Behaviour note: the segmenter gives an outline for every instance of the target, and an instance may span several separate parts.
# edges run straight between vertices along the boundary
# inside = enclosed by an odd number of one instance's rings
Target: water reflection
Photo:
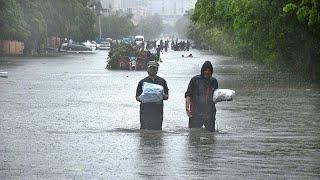
[[[215,134],[211,132],[209,132],[203,128],[199,129],[190,129],[188,136],[189,138],[189,148],[194,146],[209,145],[214,145],[215,141]]]
[[[188,144],[186,150],[186,156],[187,166],[185,167],[187,175],[188,176],[197,177],[202,178],[209,177],[214,174],[213,171],[215,171],[217,165],[216,158],[217,154],[215,151],[216,140],[215,137],[215,133],[209,132],[204,129],[190,129],[189,133],[188,134]]]
[[[8,73],[8,78],[0,78],[0,101],[3,105],[0,109],[1,128],[0,135],[0,151],[3,155],[0,179],[16,179],[20,177],[27,179],[40,179],[47,178],[66,179],[74,177],[85,179],[319,179],[320,175],[320,88],[312,86],[297,79],[270,72],[257,66],[231,58],[225,58],[193,51],[194,58],[186,60],[174,51],[163,54],[164,59],[158,74],[166,79],[171,92],[170,99],[165,105],[164,131],[139,131],[139,107],[134,98],[136,83],[147,74],[143,71],[110,71],[104,69],[106,52],[101,51],[95,56],[75,55],[52,59],[45,58],[13,59],[11,64],[4,63],[0,70]],[[220,132],[210,133],[203,129],[188,129],[186,116],[184,110],[184,93],[191,77],[199,73],[201,66],[205,60],[211,60],[214,64],[214,72],[221,88],[228,88],[236,90],[237,95],[234,101],[217,104],[217,125]]]
[[[138,175],[140,178],[147,179],[151,179],[155,178],[158,179],[167,175],[163,174],[166,172],[166,160],[165,156],[166,152],[164,147],[165,147],[163,139],[165,134],[161,131],[159,131],[141,130],[139,136],[139,141],[138,156],[139,158],[137,159]]]

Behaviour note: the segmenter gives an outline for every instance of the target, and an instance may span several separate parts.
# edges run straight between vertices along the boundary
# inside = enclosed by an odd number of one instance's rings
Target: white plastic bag
[[[140,99],[142,103],[155,102],[159,102],[163,99],[164,93],[164,91],[163,86],[156,84],[145,82],[143,84],[143,92],[140,96]]]
[[[216,89],[214,92],[213,97],[213,101],[216,103],[223,101],[232,101],[235,95],[235,91],[228,89]]]

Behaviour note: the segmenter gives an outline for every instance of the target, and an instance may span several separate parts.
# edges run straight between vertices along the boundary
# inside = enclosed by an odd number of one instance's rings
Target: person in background
[[[160,59],[160,52],[162,51],[160,45],[158,45],[158,47],[156,49],[157,60],[159,63]]]
[[[215,131],[215,123],[216,109],[215,104],[213,100],[213,93],[215,89],[218,89],[218,81],[212,76],[213,72],[213,68],[210,61],[206,61],[203,65],[201,69],[201,74],[193,77],[190,81],[186,92],[185,93],[185,106],[187,114],[189,118],[189,128],[203,128],[203,124],[207,130],[212,132]]]
[[[194,56],[190,53],[187,57],[192,57]]]
[[[150,61],[151,61],[152,54],[149,49],[147,49],[145,63],[145,67],[147,67],[149,62]]]
[[[187,40],[186,46],[186,50],[189,51],[190,46],[190,42]]]
[[[148,76],[145,78],[139,81],[136,91],[136,100],[140,102],[140,129],[155,130],[162,130],[163,116],[163,101],[164,100],[168,100],[169,95],[168,94],[169,89],[168,89],[166,81],[162,78],[158,76],[157,77],[158,68],[159,64],[158,63],[154,61],[150,61],[148,64],[147,68]],[[141,98],[139,98],[143,91],[143,83],[146,82],[156,84],[163,86],[164,91],[164,95],[162,101],[158,102],[142,103],[140,99]]]
[[[193,56],[191,53],[187,56],[182,55],[182,57],[187,57],[192,58]]]

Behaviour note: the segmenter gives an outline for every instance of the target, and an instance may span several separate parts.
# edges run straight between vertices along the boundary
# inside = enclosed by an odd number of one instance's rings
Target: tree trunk
[[[320,54],[318,53],[320,49],[318,46],[317,41],[313,40],[312,39],[309,47],[309,52],[308,67],[308,71],[309,77],[312,82],[315,82],[317,79],[317,74],[319,70],[317,69],[319,61],[319,56]]]

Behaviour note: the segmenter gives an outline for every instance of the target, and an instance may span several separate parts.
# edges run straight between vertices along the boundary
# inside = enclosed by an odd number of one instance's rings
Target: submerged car
[[[121,43],[126,44],[132,44],[133,41],[132,38],[128,37],[124,37],[123,39],[122,37]]]
[[[135,43],[136,45],[140,45],[144,43],[144,36],[138,35],[136,36],[135,37]]]
[[[99,49],[100,45],[101,44],[96,43],[98,42],[92,41],[90,42],[94,45],[95,49]]]
[[[88,40],[82,43],[80,44],[82,44],[92,49],[92,50],[96,50],[96,44],[93,43]]]
[[[63,43],[61,49],[65,50],[66,51],[92,51],[92,48],[88,47],[83,44],[74,42],[70,43]]]

